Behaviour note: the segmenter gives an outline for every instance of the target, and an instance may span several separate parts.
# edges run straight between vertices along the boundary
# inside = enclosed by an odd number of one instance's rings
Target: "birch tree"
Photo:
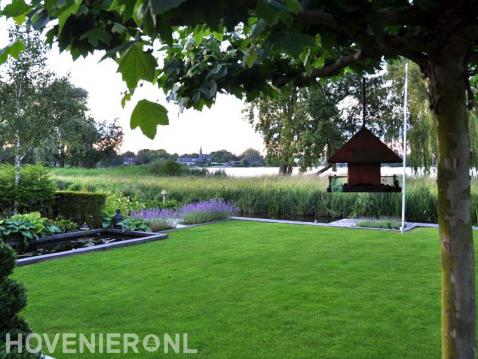
[[[0,139],[4,147],[13,148],[15,172],[15,193],[18,192],[21,174],[21,166],[25,158],[35,147],[39,147],[46,139],[52,128],[52,118],[49,114],[48,87],[53,77],[46,67],[46,48],[38,34],[27,28],[15,28],[10,31],[10,37],[14,40],[22,39],[26,49],[15,59],[11,59],[1,74],[0,91]],[[18,200],[14,201],[14,211],[18,212]]]

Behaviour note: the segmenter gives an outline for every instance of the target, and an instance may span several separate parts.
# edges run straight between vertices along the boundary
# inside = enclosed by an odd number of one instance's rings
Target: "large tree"
[[[432,166],[435,166],[438,155],[437,130],[437,123],[433,117],[433,113],[428,104],[428,80],[424,78],[418,66],[412,63],[408,68],[409,87],[408,85],[409,125],[408,137],[410,149],[409,162],[415,172],[429,174]],[[404,61],[399,61],[387,65],[387,71],[384,77],[391,82],[391,92],[398,96],[403,93],[404,80],[405,76],[404,71]],[[471,152],[470,161],[470,165],[476,169],[478,166],[478,131],[477,108],[475,106],[470,113],[469,127],[470,133],[470,146]],[[476,91],[476,83],[471,83],[473,91]]]
[[[83,121],[76,124],[75,130],[77,131],[74,145],[70,147],[67,160],[70,165],[78,167],[94,168],[98,165],[108,166],[114,164],[118,161],[118,152],[123,140],[123,129],[118,123],[117,119],[111,122],[96,122],[89,116],[87,121]]]
[[[279,165],[279,174],[290,174],[297,161],[302,172],[312,167],[321,165],[363,125],[365,108],[365,119],[367,127],[388,142],[399,138],[400,120],[400,103],[396,91],[389,91],[394,87],[385,75],[375,75],[366,79],[355,75],[349,74],[337,80],[329,80],[314,84],[306,88],[283,88],[273,97],[262,95],[249,103],[246,112],[247,117],[257,131],[263,136],[268,158]],[[319,170],[318,175],[332,166],[327,165]]]
[[[97,49],[106,50],[106,56],[118,61],[119,69],[130,90],[125,96],[126,101],[142,79],[156,83],[169,92],[169,98],[186,107],[201,108],[214,102],[217,92],[226,92],[252,99],[260,93],[271,93],[271,87],[291,83],[295,86],[306,85],[322,77],[339,75],[345,71],[375,71],[382,61],[402,56],[416,63],[429,83],[430,106],[437,124],[438,144],[438,211],[442,264],[442,354],[444,358],[471,358],[475,356],[475,287],[473,243],[470,210],[470,182],[469,175],[470,143],[467,111],[472,107],[474,98],[469,82],[477,63],[478,3],[472,0],[384,0],[380,1],[358,0],[124,0],[102,1],[60,0],[35,0],[28,4],[23,0],[14,0],[3,12],[21,22],[27,16],[39,28],[51,27],[47,37],[75,56],[85,55]],[[132,127],[139,127],[152,138],[155,134],[156,124],[167,124],[166,109],[158,104],[143,100],[136,105],[131,118]],[[17,50],[17,44],[12,44],[1,53],[2,57]],[[158,50],[157,39],[166,45]]]
[[[76,148],[83,146],[83,135],[86,130],[89,136],[88,127],[93,126],[88,115],[87,98],[88,94],[84,89],[73,86],[69,78],[65,77],[55,80],[49,87],[49,93],[54,96],[49,97],[49,112],[52,123],[52,129],[48,132],[48,136],[44,145],[37,149],[43,152],[43,162],[47,163],[52,162],[60,167],[64,167],[66,163]]]
[[[23,41],[25,49],[17,59],[9,61],[5,71],[0,72],[0,145],[12,148],[15,166],[15,194],[18,190],[20,179],[20,168],[26,156],[31,155],[34,148],[42,145],[51,131],[53,118],[49,114],[48,98],[50,98],[49,87],[52,76],[46,68],[46,48],[38,34],[27,28],[12,28],[9,36],[14,40],[19,40]],[[14,211],[18,211],[18,200],[14,201]]]

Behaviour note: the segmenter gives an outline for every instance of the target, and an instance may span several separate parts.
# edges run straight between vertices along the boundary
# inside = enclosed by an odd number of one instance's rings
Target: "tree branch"
[[[332,164],[329,164],[325,166],[321,169],[313,174],[318,176],[325,172],[329,169],[332,168]]]
[[[311,73],[302,72],[294,74],[280,75],[282,74],[277,75],[273,80],[274,86],[282,87],[291,82],[296,86],[304,86],[310,83],[315,81],[319,77],[326,77],[334,75],[340,72],[341,70],[350,65],[358,62],[364,59],[363,52],[359,50],[351,54],[346,55],[338,59],[338,60],[319,69],[314,69]]]
[[[417,6],[404,6],[404,7],[397,9],[392,10],[388,9],[380,10],[377,12],[384,22],[390,25],[423,25],[428,23],[430,18],[430,13],[421,8]]]

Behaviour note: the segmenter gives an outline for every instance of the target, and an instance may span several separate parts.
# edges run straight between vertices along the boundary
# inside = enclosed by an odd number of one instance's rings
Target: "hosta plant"
[[[33,212],[28,214],[18,214],[5,219],[0,219],[0,239],[4,241],[13,242],[20,242],[22,247],[25,248],[33,241],[37,240],[42,236],[50,235],[58,233],[61,233],[61,229],[49,222],[47,218],[41,217],[40,212]]]

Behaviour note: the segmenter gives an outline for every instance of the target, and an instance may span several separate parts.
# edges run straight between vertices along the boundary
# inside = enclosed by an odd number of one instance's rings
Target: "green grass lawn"
[[[189,346],[200,350],[198,355],[167,355],[174,357],[222,358],[341,358],[398,358],[438,358],[440,351],[440,299],[439,248],[436,230],[420,229],[404,234],[363,230],[348,230],[314,227],[230,221],[173,232],[168,240],[121,249],[73,257],[17,268],[15,277],[24,283],[28,291],[29,305],[24,314],[36,332],[65,332],[88,333],[111,332],[147,334],[189,333]],[[157,358],[165,355],[143,353],[124,357]],[[57,353],[57,357],[76,357]],[[81,358],[95,357],[84,353]]]

